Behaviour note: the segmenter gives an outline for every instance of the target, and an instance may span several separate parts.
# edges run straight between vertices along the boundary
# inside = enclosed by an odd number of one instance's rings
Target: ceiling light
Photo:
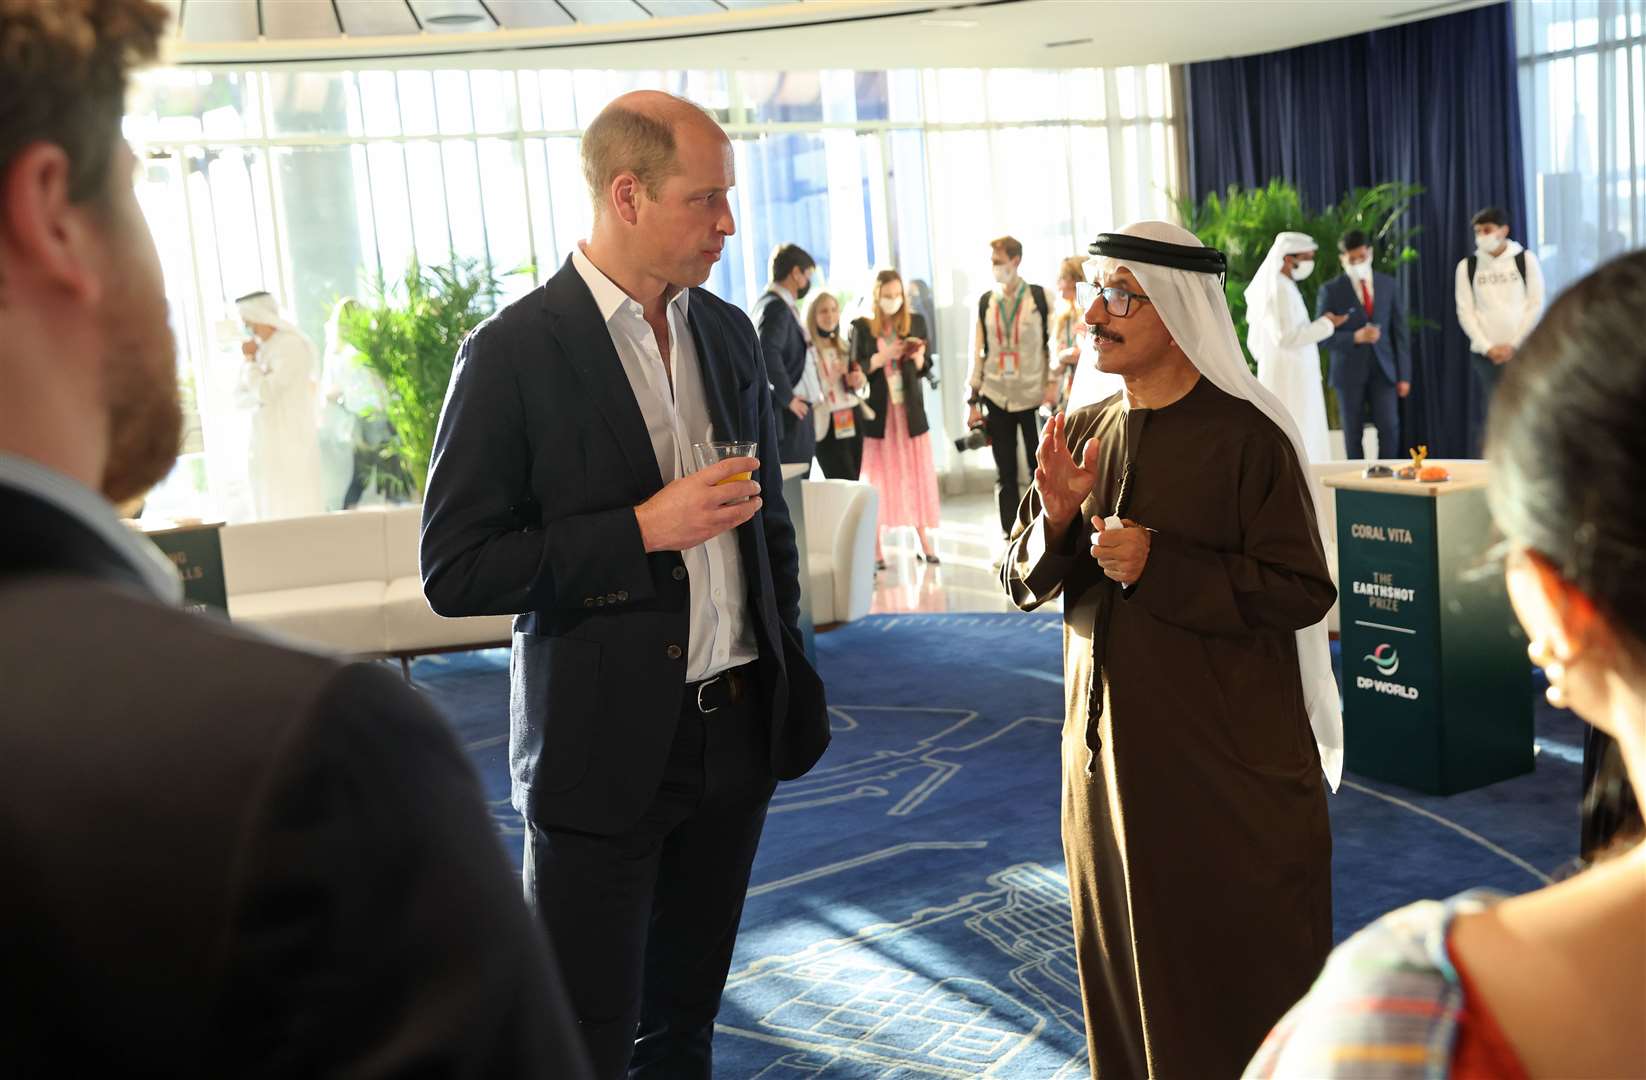
[[[425,22],[443,26],[449,26],[466,25],[484,21],[484,16],[470,12],[459,12],[436,15],[428,18]]]
[[[920,24],[928,27],[950,29],[971,29],[978,25],[976,20],[949,18],[926,18],[920,20]]]
[[[1092,44],[1094,39],[1090,37],[1063,40],[1046,43],[1045,48],[1058,48]]]

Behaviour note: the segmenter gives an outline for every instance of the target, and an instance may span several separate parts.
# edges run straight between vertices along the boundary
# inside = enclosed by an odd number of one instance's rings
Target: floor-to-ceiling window
[[[1529,244],[1542,260],[1551,295],[1610,257],[1646,244],[1646,0],[1521,0],[1515,6],[1528,197],[1532,215]]]
[[[630,88],[660,88],[687,96],[712,111],[735,141],[737,234],[707,286],[738,305],[750,305],[766,282],[769,253],[780,242],[797,242],[819,259],[823,287],[844,297],[850,315],[876,267],[894,264],[925,289],[944,380],[933,415],[941,468],[954,464],[945,435],[960,420],[975,298],[990,284],[988,239],[1009,232],[1025,243],[1025,275],[1051,288],[1060,258],[1079,251],[1096,231],[1136,218],[1169,216],[1178,176],[1174,110],[1165,66],[1128,69],[724,72],[633,72],[554,69],[157,71],[142,76],[128,109],[126,132],[146,157],[139,191],[165,265],[192,425],[183,463],[153,499],[159,512],[245,517],[246,416],[234,401],[241,339],[232,299],[267,289],[320,348],[329,311],[340,297],[365,295],[379,274],[393,280],[415,254],[426,265],[471,258],[505,274],[505,299],[521,296],[554,272],[591,225],[578,151],[579,132],[609,100]]]

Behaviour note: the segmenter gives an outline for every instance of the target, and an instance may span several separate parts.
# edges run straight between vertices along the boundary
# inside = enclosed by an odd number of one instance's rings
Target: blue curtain
[[[1466,456],[1482,407],[1471,387],[1467,343],[1455,316],[1454,277],[1457,261],[1474,251],[1470,217],[1484,205],[1506,209],[1515,238],[1528,236],[1515,49],[1510,6],[1505,3],[1281,52],[1188,65],[1189,180],[1196,199],[1234,184],[1257,186],[1279,177],[1295,185],[1310,209],[1335,202],[1350,189],[1395,180],[1421,184],[1427,191],[1415,204],[1419,258],[1400,283],[1410,311],[1436,325],[1413,334],[1414,387],[1403,405],[1403,442],[1427,444],[1433,457]]]

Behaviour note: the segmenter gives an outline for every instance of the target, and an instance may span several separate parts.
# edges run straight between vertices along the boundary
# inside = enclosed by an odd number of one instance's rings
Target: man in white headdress
[[[1317,245],[1313,238],[1302,232],[1285,231],[1277,235],[1261,267],[1245,292],[1248,326],[1247,345],[1258,366],[1257,380],[1279,400],[1296,422],[1306,452],[1313,461],[1330,459],[1327,420],[1318,346],[1347,320],[1347,315],[1328,312],[1312,322],[1296,282],[1306,280],[1314,271]]]
[[[236,299],[237,312],[251,334],[242,346],[244,360],[238,392],[241,403],[252,410],[248,473],[256,519],[264,520],[322,513],[324,509],[316,410],[315,353],[312,344],[279,310],[272,295],[258,291]]]
[[[1024,610],[1063,596],[1066,704],[1061,815],[1093,1075],[1192,1077],[1236,1076],[1294,997],[1310,985],[1332,944],[1329,831],[1322,772],[1335,788],[1341,769],[1341,716],[1323,620],[1334,601],[1297,425],[1246,368],[1223,293],[1224,257],[1175,225],[1147,221],[1097,239],[1082,296],[1100,367],[1125,379],[1122,393],[1053,419],[1041,443],[1034,487],[1021,505],[1002,577],[1010,596]]]

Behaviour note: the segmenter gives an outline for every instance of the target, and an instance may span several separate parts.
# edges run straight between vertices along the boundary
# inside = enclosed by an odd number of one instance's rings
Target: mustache
[[[1094,342],[1098,340],[1107,340],[1118,343],[1123,343],[1126,338],[1103,326],[1097,326],[1095,325],[1090,328],[1090,333]]]

